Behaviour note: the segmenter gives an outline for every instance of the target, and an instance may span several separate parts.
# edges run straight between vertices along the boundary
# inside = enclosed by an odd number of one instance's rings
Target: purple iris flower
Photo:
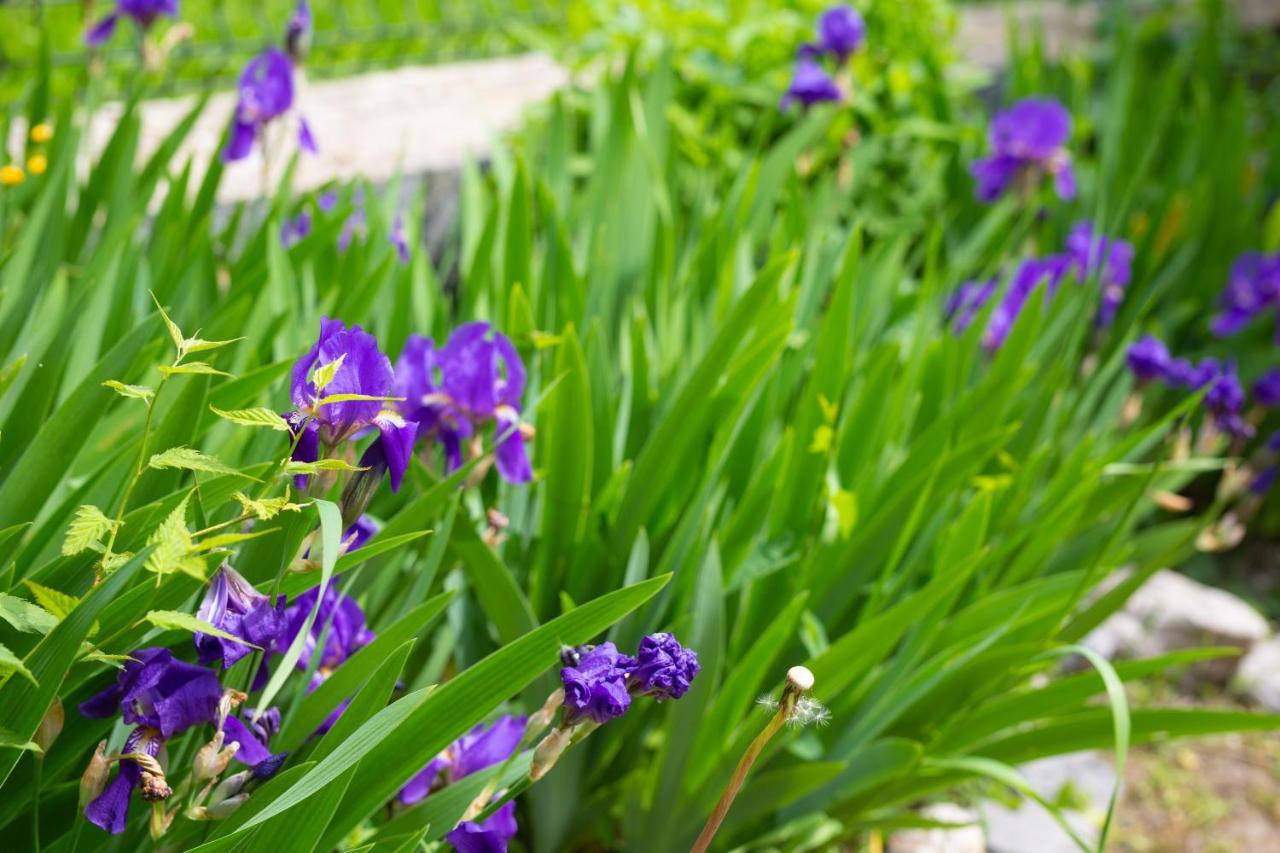
[[[1277,465],[1272,465],[1265,468],[1256,475],[1252,480],[1249,487],[1251,492],[1258,495],[1262,495],[1269,492],[1275,481],[1277,474],[1280,469]]]
[[[318,195],[316,199],[317,205],[322,212],[329,213],[336,207],[338,199],[337,193],[332,191],[326,191]]]
[[[1274,369],[1265,373],[1254,383],[1253,388],[1254,397],[1258,404],[1268,408],[1280,407],[1280,369]]]
[[[817,25],[818,45],[819,49],[836,57],[842,63],[860,47],[865,37],[865,22],[860,14],[850,6],[841,4],[830,7],[819,16]]]
[[[631,690],[634,694],[651,696],[660,701],[664,699],[679,699],[687,692],[700,669],[696,652],[682,646],[672,634],[661,632],[644,637],[640,642],[635,667],[631,672],[629,678]]]
[[[1102,288],[1102,295],[1097,320],[1098,325],[1105,328],[1111,325],[1122,301],[1131,278],[1131,269],[1134,253],[1132,244],[1123,240],[1107,237],[1095,231],[1091,223],[1083,222],[1073,227],[1066,240],[1067,253],[1071,267],[1081,281],[1096,275]]]
[[[214,721],[222,691],[217,676],[209,669],[175,659],[170,649],[156,647],[137,650],[118,673],[116,683],[87,700],[78,707],[85,717],[100,719],[111,717],[120,712],[125,722],[157,730],[162,738],[166,740],[192,727]]]
[[[978,314],[986,305],[995,293],[998,286],[996,278],[982,282],[972,281],[963,283],[949,298],[944,309],[945,320],[951,323],[954,333],[958,335],[966,331]]]
[[[376,635],[368,629],[363,611],[354,600],[340,593],[334,587],[328,587],[309,632],[306,636],[296,667],[303,671],[309,668],[314,655],[320,655],[307,690],[312,691],[322,683],[353,654],[374,640]],[[288,625],[275,650],[283,654],[302,630],[308,615],[315,606],[320,593],[317,587],[298,596],[285,612]],[[346,700],[339,704],[317,730],[316,734],[327,732],[345,710],[350,700]],[[318,649],[319,640],[328,630],[323,649]]]
[[[144,799],[153,800],[165,799],[168,795],[166,782],[149,780],[143,787],[143,769],[133,760],[120,760],[118,774],[102,791],[99,795],[86,805],[84,813],[89,822],[112,834],[122,834],[127,826],[129,808],[133,791],[142,785]],[[145,726],[138,726],[127,737],[122,754],[144,754],[156,759],[164,748],[165,740],[155,729]]]
[[[502,477],[512,483],[524,483],[533,478],[520,421],[521,403],[527,377],[521,358],[509,339],[484,322],[471,322],[456,328],[443,348],[436,349],[432,339],[411,335],[396,366],[397,394],[405,398],[401,408],[407,418],[419,424],[419,438],[436,437],[443,447],[449,471],[462,466],[462,443],[486,423],[494,423],[496,465]]]
[[[289,112],[294,107],[295,93],[294,66],[289,57],[277,48],[267,49],[248,63],[242,73],[238,85],[238,99],[233,126],[229,140],[222,153],[223,162],[231,162],[245,158],[251,153],[255,140],[260,140],[267,125]],[[304,151],[315,153],[317,149],[313,135],[305,119],[299,116],[299,144]]]
[[[566,725],[573,725],[585,718],[601,724],[621,715],[629,708],[631,699],[627,686],[627,677],[637,666],[636,660],[619,652],[613,642],[604,642],[581,655],[576,666],[562,668],[560,674],[565,693],[564,706]]]
[[[355,600],[342,594],[330,585],[326,590],[315,619],[304,641],[296,668],[304,671],[309,667],[321,636],[328,629],[324,647],[320,650],[312,686],[317,686],[357,651],[375,639],[375,634],[367,628],[365,615]],[[276,649],[282,652],[289,648],[302,629],[319,596],[319,588],[315,587],[299,595],[285,612],[287,627]]]
[[[305,58],[310,46],[313,24],[312,14],[307,0],[299,0],[287,23],[284,41],[286,53],[294,63],[301,64]]]
[[[280,730],[281,718],[279,709],[273,707],[261,713],[248,712],[244,714],[248,722],[230,714],[223,722],[224,744],[239,743],[234,759],[254,769],[256,778],[270,778],[283,762],[285,754],[273,754],[267,745],[270,739]]]
[[[410,247],[404,231],[403,216],[397,215],[393,223],[389,236],[390,242],[397,252],[397,256],[401,264],[405,265],[409,264],[411,257]]]
[[[416,422],[406,421],[397,410],[378,400],[351,400],[315,406],[325,396],[352,394],[376,397],[391,397],[395,389],[395,374],[389,360],[380,350],[376,340],[358,326],[346,327],[341,321],[322,318],[319,339],[309,352],[295,363],[292,373],[291,394],[296,410],[290,417],[296,419],[301,413],[310,413],[317,429],[316,440],[330,449],[372,426],[381,434],[375,443],[390,475],[392,490],[396,491],[407,468],[418,426]],[[331,380],[321,391],[314,384],[315,371],[341,360]]]
[[[524,716],[503,715],[491,724],[479,724],[450,745],[405,784],[399,793],[399,801],[407,806],[421,801],[435,788],[451,785],[472,774],[505,761],[518,748],[522,738],[526,720]]]
[[[221,660],[224,670],[252,652],[249,644],[268,651],[278,640],[285,627],[285,596],[278,595],[273,605],[270,596],[261,594],[241,575],[228,565],[223,565],[213,577],[197,615],[214,627],[245,641],[240,643],[214,635],[196,632],[194,638],[200,662],[205,664]]]
[[[796,61],[793,78],[779,105],[780,109],[787,110],[794,103],[798,103],[807,108],[821,102],[842,100],[842,94],[836,83],[816,60],[803,51]]]
[[[114,10],[88,30],[84,40],[89,47],[101,46],[113,36],[120,16],[131,18],[143,32],[147,31],[159,16],[177,18],[179,14],[179,0],[118,0]]]
[[[286,248],[290,248],[310,234],[313,219],[308,211],[302,210],[294,217],[285,221],[281,228],[281,242]]]
[[[1280,253],[1269,256],[1256,252],[1246,252],[1237,258],[1231,269],[1226,286],[1220,297],[1221,312],[1211,320],[1211,330],[1218,338],[1233,335],[1241,330],[1256,316],[1271,308],[1280,307]],[[1277,324],[1277,336],[1280,340],[1280,323]]]
[[[379,525],[366,515],[361,515],[344,533],[343,540],[346,544],[346,552],[349,553],[363,546],[379,529]]]
[[[1245,401],[1245,392],[1237,373],[1234,362],[1226,362],[1210,385],[1204,399],[1206,407],[1214,417],[1216,425],[1225,432],[1236,437],[1247,437],[1252,435],[1253,429],[1241,416]]]
[[[1063,266],[1060,258],[1039,259],[1030,258],[1023,261],[1016,270],[1004,294],[993,310],[983,333],[983,346],[990,353],[994,353],[1003,345],[1031,295],[1042,282],[1047,282],[1047,288],[1055,288],[1063,272]]]
[[[1218,360],[1211,358],[1202,359],[1198,364],[1192,364],[1189,360],[1182,358],[1175,358],[1170,360],[1166,372],[1165,379],[1171,386],[1182,387],[1195,391],[1200,390],[1217,378],[1221,370]]]
[[[1151,335],[1146,335],[1128,347],[1126,354],[1126,359],[1130,369],[1140,383],[1145,383],[1158,379],[1163,379],[1167,377],[1171,360],[1170,353],[1163,342]]]
[[[485,822],[466,821],[461,823],[446,835],[446,839],[458,853],[506,853],[508,841],[516,835],[518,828],[515,818],[515,801],[510,801],[496,811]]]
[[[977,182],[976,194],[979,200],[986,202],[993,201],[1005,192],[1008,187],[1021,178],[1032,179],[1041,174],[1053,175],[1057,195],[1065,201],[1074,198],[1077,189],[1070,156],[1065,147],[1071,133],[1071,115],[1062,104],[1052,99],[1028,98],[997,114],[992,123],[989,135],[989,143],[993,153],[988,157],[975,161],[970,170]]]

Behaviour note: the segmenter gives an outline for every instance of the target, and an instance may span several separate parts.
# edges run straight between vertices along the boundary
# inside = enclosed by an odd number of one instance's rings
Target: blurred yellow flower
[[[0,185],[7,186],[14,186],[21,183],[26,176],[20,167],[10,164],[0,167]]]
[[[41,123],[36,125],[31,129],[30,136],[32,140],[37,143],[47,143],[53,136],[53,131],[50,125],[46,123]]]
[[[47,169],[48,163],[47,158],[42,154],[35,154],[30,157],[27,162],[27,167],[28,171],[35,175],[43,175]]]

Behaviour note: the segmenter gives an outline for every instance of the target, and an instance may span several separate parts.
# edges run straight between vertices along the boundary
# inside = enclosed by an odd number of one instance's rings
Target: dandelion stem
[[[786,685],[776,712],[765,727],[750,744],[740,760],[726,788],[693,847],[691,853],[705,853],[726,816],[751,769],[766,745],[789,720],[795,708],[797,700],[813,686],[813,675],[804,667],[793,667],[788,673]]]

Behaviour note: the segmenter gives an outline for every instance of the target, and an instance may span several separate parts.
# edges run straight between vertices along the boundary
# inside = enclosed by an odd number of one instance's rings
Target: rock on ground
[[[1240,662],[1236,675],[1236,687],[1249,698],[1269,710],[1275,712],[1280,712],[1280,637],[1273,637],[1254,646]]]
[[[1133,594],[1122,610],[1115,613],[1086,638],[1086,644],[1107,657],[1148,657],[1182,649],[1207,646],[1227,646],[1246,651],[1272,634],[1266,619],[1246,602],[1228,592],[1199,583],[1173,571],[1163,570],[1156,573]],[[1225,657],[1199,663],[1192,669],[1196,679],[1224,683],[1229,680],[1238,662],[1237,658]],[[1108,588],[1119,582],[1125,575],[1119,571],[1102,586]]]
[[[1114,767],[1108,759],[1093,751],[1040,759],[1022,766],[1020,770],[1033,789],[1051,803],[1062,798],[1063,788],[1070,785],[1069,799],[1082,805],[1081,811],[1065,811],[1065,818],[1079,836],[1088,843],[1096,843],[1099,825],[1117,778]],[[1012,809],[993,801],[984,802],[982,808],[986,822],[990,853],[1078,853],[1078,848],[1047,811],[1034,802],[1024,799],[1018,808]]]
[[[985,853],[986,847],[983,829],[976,823],[977,817],[973,811],[952,803],[935,803],[920,809],[920,815],[931,820],[949,824],[968,824],[962,826],[939,828],[924,828],[901,830],[890,836],[888,843],[889,853]]]

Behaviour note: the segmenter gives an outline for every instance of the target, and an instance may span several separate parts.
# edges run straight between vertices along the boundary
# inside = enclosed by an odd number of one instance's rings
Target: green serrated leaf
[[[106,380],[100,384],[115,391],[122,396],[134,399],[149,400],[154,396],[154,390],[146,386],[126,384],[116,380]]]
[[[33,602],[4,593],[0,593],[0,617],[10,624],[16,630],[26,633],[46,634],[59,622],[59,617]]]
[[[91,505],[82,505],[77,508],[67,532],[60,552],[65,556],[71,556],[82,552],[95,546],[101,546],[103,537],[116,527],[116,522],[105,515],[98,507]]]
[[[325,459],[314,462],[304,462],[291,460],[285,464],[282,474],[286,476],[294,476],[301,475],[306,476],[313,475],[321,471],[363,471],[369,468],[354,466],[340,459]]]
[[[223,463],[215,457],[189,447],[179,446],[152,456],[148,463],[149,467],[157,469],[180,469],[205,472],[214,474],[238,476],[257,481],[252,475],[245,474]]]
[[[27,579],[24,584],[30,589],[40,605],[58,619],[63,619],[78,605],[79,601],[76,597]]]
[[[182,353],[185,337],[178,326],[169,316],[159,301],[153,291],[150,294],[166,326],[172,340],[179,355]]]
[[[314,370],[312,383],[318,395],[333,381],[345,360],[346,355],[344,352],[336,359],[318,367]]]
[[[254,499],[241,492],[236,492],[232,496],[242,507],[247,514],[251,514],[260,520],[269,520],[281,512],[286,511],[299,512],[304,506],[290,502],[288,492],[282,497]]]
[[[244,340],[246,338],[240,337],[234,339],[214,341],[197,338],[188,338],[183,341],[182,350],[184,354],[211,350],[219,348]]]
[[[215,375],[228,376],[232,374],[217,369],[205,362],[196,361],[177,365],[161,365],[157,367],[164,375],[187,374]]]
[[[15,655],[4,645],[0,643],[0,672],[9,675],[16,672],[30,681],[33,685],[37,684],[36,680],[30,671],[24,664],[22,660]]]
[[[144,566],[147,570],[162,576],[177,571],[184,571],[183,563],[189,558],[192,550],[192,542],[190,533],[186,525],[186,514],[189,494],[179,504],[151,534],[146,543],[154,547]]]
[[[279,414],[266,407],[260,407],[226,411],[210,405],[210,410],[219,417],[242,426],[259,427],[266,427],[278,431],[289,432],[289,426]]]
[[[240,638],[217,628],[205,620],[185,612],[168,610],[152,610],[147,613],[144,620],[163,630],[184,630],[193,633],[203,633],[234,641],[243,645],[258,649],[259,647]]]
[[[245,533],[225,533],[199,540],[194,546],[195,552],[206,552],[270,534],[274,530],[265,530]]]

